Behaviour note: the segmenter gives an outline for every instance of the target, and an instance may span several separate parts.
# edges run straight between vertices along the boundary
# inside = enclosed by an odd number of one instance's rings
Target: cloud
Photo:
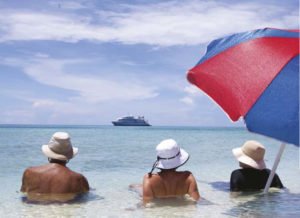
[[[205,95],[200,89],[193,85],[188,85],[190,86],[186,86],[183,91],[186,93],[186,94],[187,95],[179,100],[187,105],[192,106],[194,105],[197,98],[201,98]]]
[[[189,97],[186,97],[182,98],[179,100],[186,104],[190,105],[194,105],[194,101],[193,98]]]
[[[62,9],[71,10],[77,10],[86,8],[86,6],[84,6],[84,4],[77,1],[78,2],[72,1],[64,1],[66,2],[60,1],[51,1],[50,0],[49,5]]]
[[[48,100],[44,99],[42,100],[38,100],[34,101],[32,106],[35,108],[41,108],[45,107],[43,108],[53,107],[55,104],[55,102],[51,100]]]
[[[128,61],[124,60],[119,62],[123,65],[130,66],[139,66],[139,64],[132,61]]]
[[[35,57],[40,58],[49,58],[49,55],[47,54],[41,53],[38,53],[34,54]]]
[[[37,54],[36,58],[24,60],[21,60],[10,58],[5,59],[2,63],[14,66],[21,66],[24,72],[34,80],[42,84],[68,90],[74,91],[78,95],[72,99],[72,101],[78,101],[96,103],[106,101],[120,101],[141,100],[151,98],[158,96],[157,88],[152,86],[146,85],[137,78],[134,78],[134,82],[130,79],[125,80],[116,78],[105,79],[96,75],[92,76],[88,76],[83,72],[77,74],[64,70],[69,66],[74,64],[87,63],[93,60],[76,59],[70,60],[63,59],[39,58]],[[50,103],[49,101],[43,101],[32,104],[36,107],[44,106]]]
[[[185,92],[191,95],[199,95],[199,93],[201,93],[199,89],[195,86],[193,85],[188,85],[190,86],[186,86],[184,89]]]
[[[53,40],[69,42],[77,42],[81,40],[86,40],[98,42],[120,42],[126,44],[147,44],[155,46],[194,45],[208,42],[215,38],[235,32],[239,32],[262,27],[293,28],[298,27],[298,8],[284,8],[281,6],[274,6],[263,3],[255,3],[243,2],[234,4],[211,1],[203,1],[189,0],[187,1],[172,1],[154,4],[136,5],[121,5],[118,11],[109,11],[93,9],[93,15],[85,16],[70,12],[61,13],[43,13],[32,11],[21,11],[4,9],[0,10],[0,42],[19,40]],[[78,4],[74,3],[68,5],[64,4],[64,7],[75,8],[83,8],[82,4]]]

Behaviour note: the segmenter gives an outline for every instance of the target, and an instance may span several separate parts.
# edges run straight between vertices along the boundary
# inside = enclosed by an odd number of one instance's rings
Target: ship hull
[[[146,123],[125,123],[117,122],[113,121],[112,124],[115,126],[152,126],[150,124]]]

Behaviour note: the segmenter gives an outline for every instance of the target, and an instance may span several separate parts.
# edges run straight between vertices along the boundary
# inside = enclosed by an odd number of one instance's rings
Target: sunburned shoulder
[[[74,179],[75,178],[77,179],[86,178],[81,174],[70,170],[71,173]]]
[[[38,166],[34,166],[28,167],[29,168],[25,169],[24,174],[26,173],[27,174],[34,173],[42,171],[44,171],[44,170],[49,168],[49,164],[45,164],[45,165]]]
[[[143,180],[143,184],[147,186],[148,185],[156,183],[161,181],[162,180],[161,176],[160,176],[157,174],[150,174],[152,175],[147,174],[145,176],[144,174]]]
[[[69,173],[73,179],[76,179],[81,181],[82,180],[86,180],[85,176],[82,174],[75,172],[71,170],[69,170]]]
[[[47,164],[39,166],[35,166],[27,168],[24,172],[24,174],[28,175],[35,174],[45,174],[62,173],[71,175],[74,177],[83,177],[83,175],[79,173],[73,171],[68,168],[68,167],[60,165],[61,164],[48,163],[50,164]]]
[[[143,181],[148,180],[149,180],[156,177],[159,177],[158,174],[150,174],[152,175],[148,174],[145,174],[143,178],[145,180]]]
[[[176,172],[176,176],[177,175],[186,179],[193,178],[193,174],[189,171],[179,171],[181,172]]]
[[[59,174],[67,177],[71,179],[80,181],[86,178],[83,175],[72,170],[67,167],[61,166],[62,167],[58,167],[52,170],[54,171],[51,173]]]
[[[191,175],[193,174],[189,171],[179,171],[181,172],[177,172],[185,175]]]

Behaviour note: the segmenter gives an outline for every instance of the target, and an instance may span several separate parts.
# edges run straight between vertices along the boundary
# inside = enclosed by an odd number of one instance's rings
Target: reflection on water
[[[264,194],[262,191],[256,192],[245,192],[243,193],[239,192],[235,193],[231,193],[232,200],[234,201],[236,206],[229,210],[226,214],[232,216],[255,217],[267,217],[265,216],[272,217],[270,216],[279,217],[292,217],[299,216],[300,212],[300,208],[294,205],[300,205],[300,194],[295,194],[291,193],[287,190],[283,190],[271,188],[268,194]]]
[[[206,206],[209,205],[214,205],[216,204],[208,200],[203,197],[200,197],[200,200],[196,203],[199,205],[203,205],[201,206],[206,205]]]
[[[156,207],[156,208],[161,207],[179,207],[192,206],[190,205],[196,206],[197,204],[197,202],[193,200],[193,199],[186,195],[187,196],[180,197],[176,197],[159,199],[155,199],[151,202],[144,206],[147,208],[151,208]]]
[[[229,182],[219,181],[215,181],[217,182],[213,182],[207,183],[210,185],[215,189],[220,191],[229,192],[230,192],[230,184]]]
[[[142,186],[142,184],[130,184],[128,188],[128,190],[138,194],[140,198],[141,196],[142,198],[143,193]]]
[[[251,139],[260,141],[267,147],[266,158],[273,162],[280,146],[277,141],[249,133],[245,130],[241,129],[170,128],[166,127],[138,128],[116,128],[112,127],[82,128],[68,128],[62,127],[42,128],[0,128],[0,179],[2,187],[0,198],[0,217],[111,217],[141,217],[145,218],[160,217],[219,217],[300,217],[300,195],[299,152],[297,147],[287,145],[278,169],[278,173],[284,184],[290,191],[285,190],[279,191],[272,190],[268,195],[264,195],[260,192],[252,193],[236,193],[232,194],[229,190],[229,181],[232,170],[236,168],[236,160],[232,157],[231,149],[240,145],[246,140]],[[19,191],[21,184],[22,174],[25,168],[43,164],[45,159],[40,150],[41,144],[49,140],[49,136],[58,131],[67,131],[72,135],[74,145],[80,149],[79,154],[74,160],[70,161],[70,168],[85,175],[93,189],[88,194],[79,196],[66,203],[31,202],[24,196],[21,201]],[[156,200],[150,208],[144,207],[142,203],[141,190],[138,186],[128,188],[130,184],[140,184],[144,175],[152,165],[156,156],[155,149],[156,144],[167,137],[171,137],[178,141],[191,156],[190,160],[180,169],[192,171],[197,181],[201,199],[196,203],[187,199]],[[18,162],[16,156],[11,154],[18,154]]]
[[[169,206],[170,207],[180,207],[190,205],[195,205],[198,203],[192,199],[189,195],[184,195],[186,196],[178,197],[173,197],[157,199],[152,200],[152,202],[146,204],[145,206],[146,208],[161,207]],[[142,200],[142,184],[131,184],[130,186],[129,184],[128,190],[138,195],[141,201],[137,204],[137,208],[141,208],[143,207]],[[201,199],[201,202],[204,204],[209,204],[210,202],[205,199]]]

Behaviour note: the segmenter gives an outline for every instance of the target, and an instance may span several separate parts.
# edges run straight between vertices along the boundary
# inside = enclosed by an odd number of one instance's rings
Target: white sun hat
[[[178,167],[186,163],[189,158],[189,154],[183,149],[179,147],[176,141],[172,139],[166,139],[159,143],[156,148],[157,156],[157,163],[156,168],[163,169],[173,169]]]
[[[49,142],[47,145],[43,145],[42,148],[43,153],[49,158],[54,159],[65,161],[66,161],[73,158],[78,152],[78,148],[76,148],[72,146],[69,134],[65,132],[58,132],[54,133]]]
[[[265,148],[263,145],[258,142],[253,140],[249,140],[244,143],[242,147],[233,149],[232,151],[234,155],[237,159],[240,162],[257,169],[265,169],[266,167],[264,160]]]

